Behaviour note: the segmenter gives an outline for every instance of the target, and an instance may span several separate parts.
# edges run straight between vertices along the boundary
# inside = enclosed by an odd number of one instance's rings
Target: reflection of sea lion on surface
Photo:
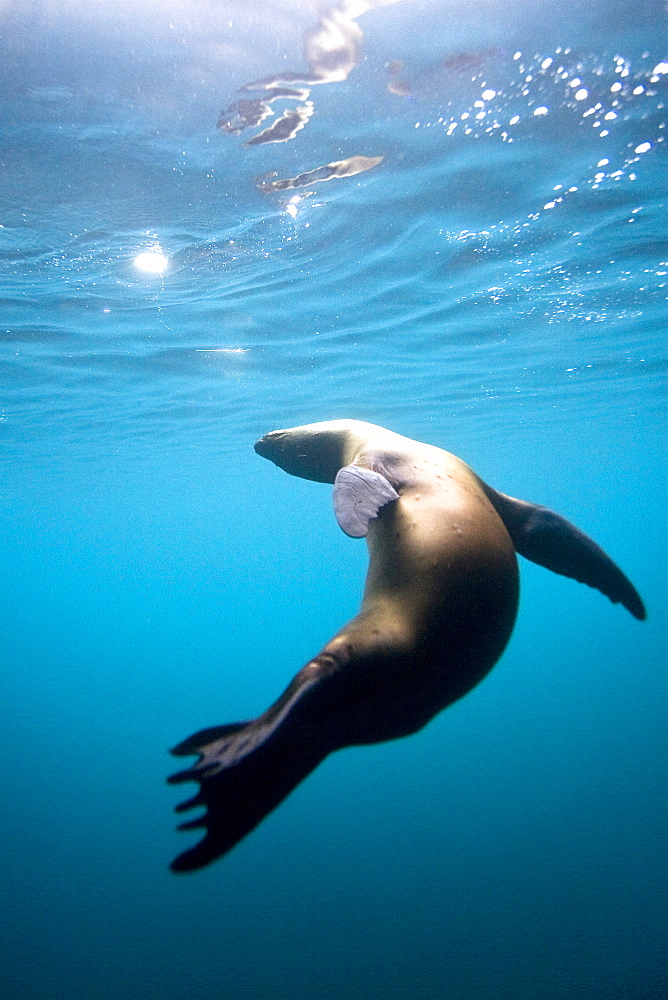
[[[265,118],[274,113],[270,106],[273,101],[283,98],[304,101],[309,97],[309,90],[305,88],[298,89],[283,87],[268,88],[262,98],[244,99],[235,102],[222,111],[216,126],[225,133],[238,135],[246,129],[254,127],[261,123]]]
[[[246,142],[245,146],[251,146],[277,142],[285,142],[291,140],[301,130],[312,115],[314,110],[312,102],[308,101],[306,103],[297,107],[293,110],[287,110],[268,127]]]
[[[288,795],[328,754],[343,747],[390,740],[418,731],[437,713],[472,689],[490,670],[503,651],[513,630],[518,600],[517,553],[552,570],[598,588],[614,602],[621,602],[638,620],[646,617],[642,601],[628,579],[595,543],[559,515],[547,509],[495,492],[455,455],[358,420],[339,420],[272,432],[256,442],[256,451],[293,475],[334,485],[334,510],[341,528],[352,537],[367,536],[370,562],[361,610],[296,676],[283,694],[264,714],[251,721],[202,730],[173,749],[176,755],[200,754],[200,761],[169,779],[174,783],[195,779],[201,785],[197,794],[177,811],[204,805],[206,813],[181,828],[207,830],[203,840],[174,860],[174,871],[199,869],[228,851]]]
[[[227,133],[237,135],[247,128],[254,127],[272,112],[268,105],[279,98],[296,99],[306,102],[296,109],[286,109],[277,121],[244,144],[250,146],[289,141],[305,126],[313,112],[312,103],[306,101],[311,89],[301,88],[295,89],[292,84],[301,83],[310,88],[316,85],[346,81],[359,62],[363,33],[355,21],[369,10],[398,2],[398,0],[339,0],[330,7],[321,7],[317,25],[304,35],[304,53],[309,69],[301,72],[283,70],[269,76],[247,83],[240,88],[241,92],[264,91],[262,98],[237,101],[221,112],[217,126]]]
[[[343,160],[330,163],[299,174],[295,177],[270,180],[265,177],[258,179],[256,183],[259,190],[265,193],[293,189],[307,186],[332,179],[353,176],[371,169],[376,166],[383,160],[383,156],[371,157],[356,155]],[[276,175],[271,173],[270,177]]]
[[[273,113],[267,101],[255,99],[253,100],[240,100],[232,104],[221,112],[217,125],[224,133],[239,135],[244,129],[257,126],[267,117]]]

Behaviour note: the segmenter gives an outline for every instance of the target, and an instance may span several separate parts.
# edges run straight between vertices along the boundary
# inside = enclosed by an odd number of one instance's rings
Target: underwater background
[[[340,0],[330,4],[228,0],[1,0],[0,5],[0,417],[2,756],[1,996],[7,1000],[339,1000],[495,1000],[664,1000],[668,995],[666,893],[666,423],[666,7],[659,1]],[[253,441],[271,429],[341,416],[371,421],[457,453],[497,490],[556,509],[597,540],[637,585],[649,612],[643,624],[595,591],[522,560],[520,614],[507,651],[484,683],[410,739],[335,753],[225,859],[191,876],[172,875],[167,864],[197,836],[174,832],[173,806],[185,796],[164,782],[178,764],[166,751],[198,728],[256,716],[360,605],[367,547],[342,535],[331,510],[331,487],[290,477],[253,453]]]

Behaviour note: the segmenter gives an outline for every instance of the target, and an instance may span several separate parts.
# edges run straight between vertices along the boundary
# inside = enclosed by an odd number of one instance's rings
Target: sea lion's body
[[[622,601],[637,618],[645,617],[642,602],[625,576],[591,540],[553,512],[492,491],[462,460],[440,449],[358,421],[333,421],[269,433],[256,444],[256,451],[296,476],[335,484],[334,506],[341,527],[356,538],[367,534],[370,561],[361,611],[300,671],[278,701],[254,721],[201,731],[177,747],[175,754],[200,753],[200,762],[170,780],[199,780],[200,792],[180,808],[207,805],[208,813],[183,828],[206,827],[206,838],[175,861],[174,870],[183,871],[202,866],[230,849],[290,792],[329,753],[345,746],[389,740],[416,732],[440,711],[472,689],[493,667],[510,639],[516,615],[519,590],[516,550],[550,568],[598,587],[614,601]]]
[[[517,610],[519,586],[517,560],[508,532],[468,466],[445,451],[392,435],[378,436],[378,430],[347,464],[381,473],[401,495],[368,525],[369,569],[360,613],[340,630],[316,658],[317,670],[330,656],[339,672],[354,665],[355,684],[360,684],[360,697],[351,696],[345,714],[349,716],[341,744],[377,742],[406,735],[419,729],[438,712],[473,688],[498,660],[511,634]]]

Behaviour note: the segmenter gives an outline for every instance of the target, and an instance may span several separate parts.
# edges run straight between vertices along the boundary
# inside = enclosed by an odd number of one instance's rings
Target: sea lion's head
[[[289,429],[272,431],[255,442],[255,451],[292,475],[319,482],[334,483],[338,470],[350,463],[361,448],[381,429],[371,424],[353,420],[335,420],[304,425]]]

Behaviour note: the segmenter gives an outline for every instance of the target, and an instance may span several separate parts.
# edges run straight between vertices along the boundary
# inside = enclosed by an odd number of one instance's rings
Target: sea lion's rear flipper
[[[333,500],[335,514],[338,524],[348,536],[357,538],[367,536],[369,522],[377,516],[380,509],[391,501],[398,499],[399,495],[394,488],[384,476],[363,466],[349,465],[340,469],[335,477]]]
[[[486,486],[487,495],[505,524],[517,552],[526,558],[557,573],[567,576],[600,590],[614,603],[622,603],[633,616],[640,620],[647,618],[642,600],[629,580],[621,570],[594,541],[560,515],[547,508],[506,496]]]
[[[200,806],[207,810],[203,815],[181,825],[179,829],[188,830],[202,828],[207,832],[200,842],[177,857],[171,866],[173,871],[186,872],[201,868],[227,852],[284,799],[320,762],[331,748],[325,746],[325,736],[320,721],[318,687],[322,682],[322,672],[307,667],[298,674],[281,698],[263,715],[249,722],[205,729],[188,738],[171,751],[178,756],[200,754],[200,760],[192,766],[169,777],[170,784],[196,780],[201,785],[196,795],[176,807],[177,813]]]

